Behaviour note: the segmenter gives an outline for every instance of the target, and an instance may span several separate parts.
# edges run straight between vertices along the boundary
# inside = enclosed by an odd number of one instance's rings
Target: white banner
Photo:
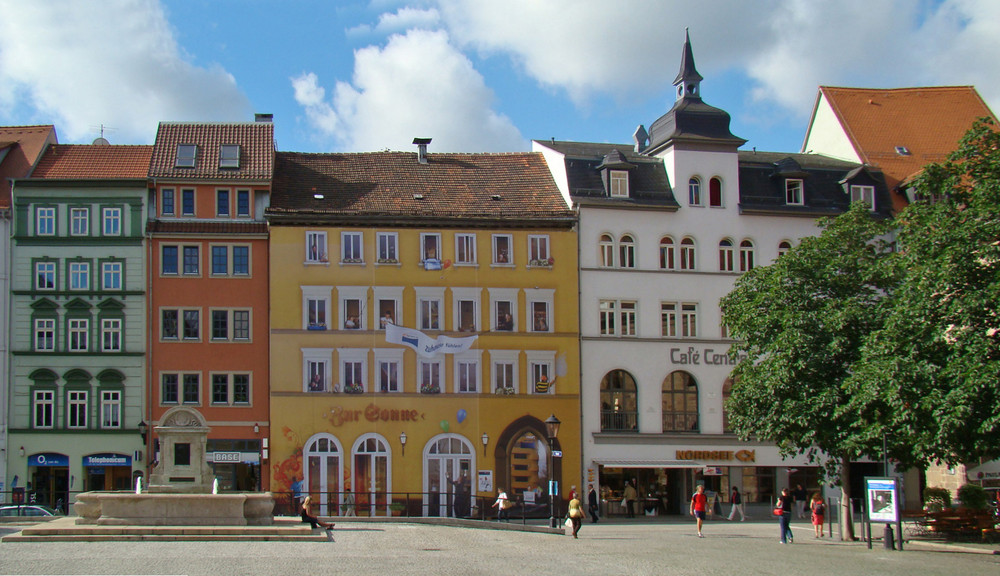
[[[433,338],[416,329],[411,329],[391,324],[386,324],[386,342],[400,344],[412,347],[421,357],[431,358],[441,354],[452,354],[459,353],[469,350],[477,339],[478,335],[460,338],[454,338],[447,336],[441,336]]]

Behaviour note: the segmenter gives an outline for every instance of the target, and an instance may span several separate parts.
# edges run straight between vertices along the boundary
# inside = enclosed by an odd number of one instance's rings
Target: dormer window
[[[610,193],[611,197],[621,197],[625,198],[629,196],[628,181],[628,172],[623,170],[610,170]]]
[[[240,145],[223,145],[220,147],[219,168],[239,168]]]
[[[863,202],[873,211],[875,210],[874,197],[874,186],[851,185],[850,187],[851,203],[858,202]]]
[[[803,181],[800,179],[785,179],[786,195],[786,205],[803,205]]]
[[[180,168],[194,168],[195,166],[197,150],[197,146],[193,144],[178,144],[177,147],[176,154],[175,167]]]

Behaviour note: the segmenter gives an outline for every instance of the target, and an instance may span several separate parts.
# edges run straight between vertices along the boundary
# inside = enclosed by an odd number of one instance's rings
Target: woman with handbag
[[[576,538],[581,527],[583,518],[585,514],[582,508],[582,503],[575,494],[570,501],[568,507],[568,514],[571,524],[573,537]]]
[[[790,523],[793,507],[794,500],[787,488],[783,488],[780,496],[776,504],[774,512],[778,517],[780,533],[780,543],[783,544],[793,542],[793,535],[790,527]]]

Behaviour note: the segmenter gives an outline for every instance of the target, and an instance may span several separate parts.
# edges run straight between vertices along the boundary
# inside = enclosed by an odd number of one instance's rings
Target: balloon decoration
[[[440,422],[440,426],[443,432],[447,433],[450,429],[450,425],[448,421],[447,420],[443,420]]]
[[[445,259],[443,262],[443,268],[445,269],[449,268],[452,264],[452,261],[449,259]]]
[[[463,423],[467,416],[467,413],[465,409],[459,409],[457,412],[457,420],[459,424]]]

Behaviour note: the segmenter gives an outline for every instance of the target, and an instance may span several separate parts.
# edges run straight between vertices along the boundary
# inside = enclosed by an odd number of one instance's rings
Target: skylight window
[[[895,151],[898,155],[903,156],[907,156],[911,155],[911,152],[904,146],[895,146]]]
[[[240,145],[222,145],[220,149],[219,168],[239,168]]]
[[[196,159],[197,146],[192,144],[177,144],[175,167],[182,168],[194,168]]]

